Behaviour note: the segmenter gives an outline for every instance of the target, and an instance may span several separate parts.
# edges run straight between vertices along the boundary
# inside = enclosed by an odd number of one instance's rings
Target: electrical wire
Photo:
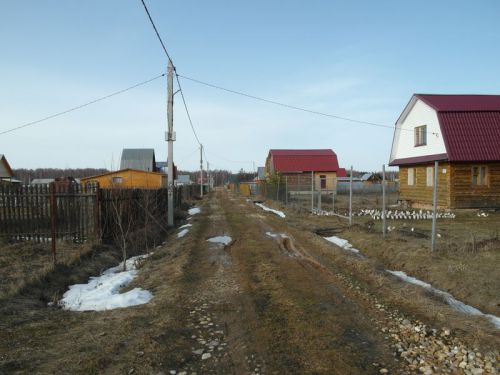
[[[71,108],[54,114],[35,121],[30,122],[10,129],[5,130],[0,132],[0,136],[1,135],[34,125],[77,110],[118,95],[133,89],[151,82],[155,80],[165,76],[165,73],[159,75],[142,82],[138,83],[134,85],[99,98],[77,106]]]
[[[169,61],[173,66],[174,71],[183,103],[188,119],[191,128],[195,138],[199,145],[201,146],[201,143],[196,132],[187,104],[183,90],[180,82],[179,77],[172,59],[162,39],[154,22],[150,13],[144,0],[141,0],[141,2],[152,26],[161,45]]]
[[[179,74],[177,76],[196,83],[212,88],[220,90],[241,96],[275,105],[290,109],[296,110],[317,115],[333,118],[346,121],[363,125],[366,125],[394,129],[395,127],[390,125],[382,124],[360,120],[313,110],[288,104],[276,101],[253,95],[247,93],[226,88],[218,85],[206,82],[190,77]],[[413,129],[409,129],[399,128],[403,130],[413,131]],[[431,134],[438,134],[436,133],[428,132]]]

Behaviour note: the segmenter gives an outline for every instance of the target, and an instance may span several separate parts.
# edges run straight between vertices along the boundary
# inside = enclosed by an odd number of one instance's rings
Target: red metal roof
[[[469,112],[438,112],[438,117],[448,156],[449,161],[500,161],[500,110],[493,112],[489,111]]]
[[[416,94],[414,95],[437,111],[500,111],[500,95],[448,95],[426,94]]]
[[[347,173],[345,168],[339,168],[337,171],[336,175],[341,178],[343,177],[347,177]]]
[[[500,95],[449,95],[415,94],[415,97],[421,100],[436,110],[442,135],[446,148],[447,154],[429,155],[413,158],[397,159],[392,161],[389,165],[397,165],[412,164],[437,160],[479,162],[500,161]]]
[[[329,149],[303,150],[279,150],[273,149],[269,151],[272,157],[275,172],[286,173],[309,172],[313,171],[318,172],[336,172],[339,168],[337,157],[333,151]]]

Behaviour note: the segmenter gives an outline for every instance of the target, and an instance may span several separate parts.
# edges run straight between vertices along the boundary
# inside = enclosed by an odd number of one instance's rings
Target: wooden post
[[[382,215],[383,237],[386,237],[386,180],[385,167],[385,163],[382,168]]]
[[[51,183],[50,186],[50,206],[51,212],[50,216],[51,220],[51,245],[53,261],[54,265],[56,264],[56,212],[57,212],[56,208],[57,200],[56,202],[55,187],[55,183]]]
[[[352,226],[352,198],[353,180],[353,168],[351,165],[350,172],[350,182],[349,187],[350,185],[349,196],[349,226]]]
[[[436,246],[435,242],[436,238],[436,221],[437,217],[438,185],[438,161],[435,161],[434,166],[434,179],[433,184],[434,182],[433,197],[433,207],[432,228],[431,249],[431,251],[435,251],[435,246]]]

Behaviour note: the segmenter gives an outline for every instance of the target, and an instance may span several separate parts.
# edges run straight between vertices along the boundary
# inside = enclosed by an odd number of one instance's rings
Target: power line
[[[366,125],[387,128],[394,129],[394,126],[383,124],[354,119],[346,117],[313,110],[288,104],[276,101],[253,95],[247,93],[226,88],[221,86],[206,82],[190,77],[185,76],[177,73],[177,76],[196,83],[227,92],[260,101],[279,106],[304,112],[327,117],[351,122]],[[406,129],[400,128],[403,130],[413,131],[413,129]],[[432,134],[438,134],[436,133],[429,133]]]
[[[21,129],[27,127],[40,123],[71,112],[85,107],[107,99],[112,97],[123,93],[138,87],[144,85],[164,76],[165,76],[165,73],[159,75],[142,82],[99,98],[91,101],[63,111],[43,118],[38,120],[27,123],[4,131],[0,132],[0,136],[1,135]]]
[[[141,0],[143,7],[146,12],[152,26],[156,34],[156,35],[160,42],[166,55],[167,55],[168,59],[172,64],[173,66],[173,61],[170,56],[162,39],[156,27],[154,22],[146,5],[144,1],[145,0]]]
[[[179,78],[179,77],[172,59],[169,54],[167,49],[161,37],[155,24],[144,0],[140,0],[148,16],[150,22],[163,49],[169,61],[174,67],[174,71],[179,88],[183,103],[188,119],[191,128],[197,142],[201,147],[201,143],[198,137],[191,117],[185,98]]]

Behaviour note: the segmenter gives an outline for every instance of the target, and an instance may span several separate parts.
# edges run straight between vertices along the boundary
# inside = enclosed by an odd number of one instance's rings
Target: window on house
[[[115,184],[122,184],[123,182],[123,177],[119,176],[115,177],[112,177],[112,183]]]
[[[434,167],[427,167],[426,170],[426,185],[429,187],[433,186],[434,174]]]
[[[481,186],[486,186],[487,184],[487,175],[488,171],[486,166],[473,166],[472,169],[472,185]]]
[[[408,185],[414,185],[415,183],[415,169],[413,168],[408,168]]]
[[[321,189],[326,189],[326,175],[320,175],[320,183]]]
[[[418,146],[422,146],[427,144],[427,131],[426,129],[427,127],[428,126],[425,125],[421,126],[415,127],[414,132],[414,143],[415,147]]]

